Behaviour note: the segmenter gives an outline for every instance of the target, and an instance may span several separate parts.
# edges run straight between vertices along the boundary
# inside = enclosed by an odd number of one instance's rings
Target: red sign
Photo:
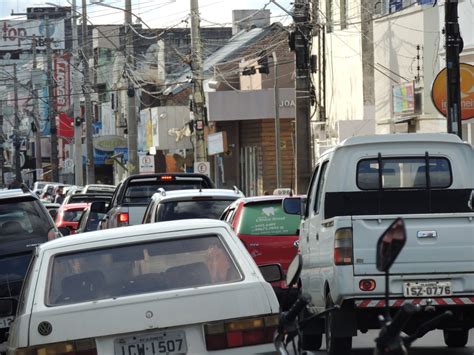
[[[66,112],[69,110],[71,103],[71,73],[69,59],[70,61],[70,57],[69,53],[64,55],[56,55],[54,58],[54,78],[55,84],[54,95],[56,108],[57,112]]]
[[[58,117],[56,123],[57,128],[58,136],[63,137],[72,138],[74,135],[74,118],[72,117],[68,117],[66,113],[62,112],[58,114]]]

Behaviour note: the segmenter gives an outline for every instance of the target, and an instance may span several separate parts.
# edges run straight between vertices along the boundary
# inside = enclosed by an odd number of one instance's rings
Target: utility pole
[[[195,130],[194,158],[195,162],[207,162],[207,149],[204,132],[204,128],[207,123],[205,117],[205,102],[203,86],[202,50],[202,46],[200,32],[200,17],[198,0],[190,0],[191,18],[191,34],[192,56],[191,66],[193,86],[193,106],[192,104],[194,118]]]
[[[295,23],[294,44],[296,63],[296,82],[295,86],[296,96],[296,130],[295,134],[296,158],[296,190],[298,194],[306,193],[311,175],[310,126],[310,63],[309,59],[310,55],[309,38],[311,35],[309,8],[309,4],[308,0],[295,0],[293,19]]]
[[[139,173],[138,158],[138,154],[137,147],[138,149],[137,128],[136,103],[135,99],[136,93],[132,79],[134,67],[134,61],[133,32],[130,27],[132,26],[132,9],[131,0],[126,0],[125,13],[126,52],[126,58],[128,77],[128,82],[127,97],[128,95],[127,126],[128,164],[128,171],[130,175],[137,174]]]
[[[462,50],[463,45],[458,22],[458,0],[445,0],[445,36],[446,56],[447,78],[447,132],[455,134],[462,138],[461,106],[460,87],[460,74],[459,55]]]
[[[41,133],[38,110],[38,97],[36,89],[35,90],[34,76],[36,72],[37,66],[36,50],[37,40],[35,36],[33,36],[32,44],[32,48],[33,60],[31,81],[32,85],[33,101],[33,118],[34,124],[36,128],[35,135],[35,156],[36,176],[36,180],[41,180],[40,175],[41,170],[42,172],[42,161],[41,138]]]
[[[74,125],[74,162],[75,184],[79,186],[83,186],[82,149],[82,124],[80,106],[80,100],[79,96],[80,88],[78,74],[78,70],[75,69],[73,73],[73,93],[72,93]],[[75,58],[78,58],[78,43],[77,20],[77,13],[76,0],[72,0],[71,20],[72,24],[72,37],[73,55],[71,58],[73,68],[76,68],[79,61]]]
[[[275,142],[276,164],[276,176],[277,188],[281,188],[281,154],[280,131],[279,99],[278,74],[278,61],[277,56],[274,50],[272,53],[274,72],[274,94],[275,116]]]
[[[45,13],[44,20],[45,18],[46,46],[47,68],[48,72],[47,74],[48,96],[48,120],[50,124],[51,144],[51,150],[50,154],[52,181],[59,182],[59,168],[58,145],[58,141],[56,125],[56,98],[53,97],[54,91],[53,69],[50,32],[49,25],[49,15]]]
[[[84,119],[86,127],[86,139],[87,161],[86,166],[87,184],[91,184],[95,183],[94,159],[93,152],[92,116],[89,76],[89,46],[90,48],[87,24],[87,4],[86,0],[82,0],[82,42],[83,64],[83,74],[84,78],[83,87],[85,101],[84,104]]]
[[[16,64],[13,64],[13,68],[14,72],[13,74],[14,78],[14,125],[13,144],[15,149],[14,154],[15,176],[15,180],[21,182],[22,180],[21,172],[20,149],[21,139],[20,141],[19,123],[20,125],[19,118],[18,95],[18,88],[17,69]]]
[[[5,141],[4,137],[3,126],[3,121],[4,123],[3,116],[3,100],[0,100],[0,187],[4,187],[4,165],[5,161],[4,156],[4,150],[3,146]]]

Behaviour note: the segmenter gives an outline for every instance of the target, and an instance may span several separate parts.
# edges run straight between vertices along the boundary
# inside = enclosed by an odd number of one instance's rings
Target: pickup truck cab
[[[100,223],[99,229],[106,229],[131,225],[141,224],[146,209],[153,195],[161,188],[165,190],[198,189],[203,188],[214,188],[214,185],[208,176],[202,174],[184,173],[160,173],[154,174],[133,175],[123,180],[117,187],[113,195],[104,219]]]
[[[377,316],[383,311],[385,283],[384,275],[376,269],[376,245],[379,235],[398,217],[403,217],[406,223],[407,237],[406,245],[391,269],[389,305],[393,310],[407,302],[433,306],[436,311],[451,309],[455,315],[450,321],[442,325],[446,344],[455,348],[467,344],[469,328],[474,327],[474,214],[473,210],[474,168],[473,148],[453,134],[397,134],[350,138],[323,154],[316,164],[306,199],[290,198],[284,200],[285,211],[303,215],[300,226],[300,252],[303,258],[301,281],[302,292],[309,293],[313,300],[307,312],[318,313],[336,304],[341,306],[340,312],[332,312],[321,322],[315,322],[303,333],[303,343],[308,350],[319,348],[322,333],[326,333],[327,350],[330,355],[351,353],[352,338],[359,330],[363,332],[380,326]],[[422,312],[407,325],[406,332],[413,332],[422,319]]]

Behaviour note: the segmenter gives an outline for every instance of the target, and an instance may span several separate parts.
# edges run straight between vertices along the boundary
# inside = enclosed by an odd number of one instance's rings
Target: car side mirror
[[[66,227],[58,227],[58,231],[60,232],[62,236],[67,236],[71,234],[70,231],[70,229]]]
[[[406,243],[406,231],[403,219],[397,218],[385,231],[380,237],[377,244],[376,253],[377,251],[376,260],[376,264],[377,270],[387,273]]]
[[[286,279],[286,283],[288,287],[292,287],[298,280],[300,276],[303,264],[303,260],[301,254],[296,254],[296,255],[292,261],[289,265],[287,272]]]
[[[266,265],[263,265],[259,266],[260,271],[265,280],[266,281],[270,283],[279,281],[283,280],[283,273],[280,265],[278,264],[270,264]]]
[[[300,197],[288,197],[283,199],[282,205],[285,212],[285,213],[295,215],[302,215],[302,214],[304,210],[305,199],[304,199]]]
[[[5,317],[9,316],[14,315],[16,306],[15,304],[15,300],[10,298],[6,298],[4,299],[0,299],[0,317]]]

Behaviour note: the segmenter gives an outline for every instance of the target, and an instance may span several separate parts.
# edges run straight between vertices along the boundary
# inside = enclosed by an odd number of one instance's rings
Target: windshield
[[[296,235],[300,222],[300,216],[287,214],[283,210],[281,201],[273,202],[254,204],[249,204],[245,205],[240,222],[237,229],[240,234],[263,236],[283,236]]]
[[[0,240],[7,240],[23,238],[42,237],[46,238],[49,229],[53,227],[52,223],[42,207],[40,202],[36,200],[23,201],[13,200],[6,200],[1,202],[0,203]]]
[[[0,258],[0,298],[5,297],[17,296],[20,294],[21,286],[30,262],[32,254],[30,253],[24,253],[26,254],[12,256],[8,257],[4,257]]]
[[[181,201],[172,201],[163,203],[158,206],[156,221],[167,221],[194,218],[200,218],[219,219],[221,215],[227,206],[232,203],[235,199],[199,199],[201,200]]]
[[[47,291],[47,304],[51,306],[89,301],[107,298],[113,298],[130,295],[212,285],[222,283],[227,283],[241,281],[242,277],[231,255],[217,235],[207,235],[191,238],[184,238],[105,248],[60,255],[53,257]]]

